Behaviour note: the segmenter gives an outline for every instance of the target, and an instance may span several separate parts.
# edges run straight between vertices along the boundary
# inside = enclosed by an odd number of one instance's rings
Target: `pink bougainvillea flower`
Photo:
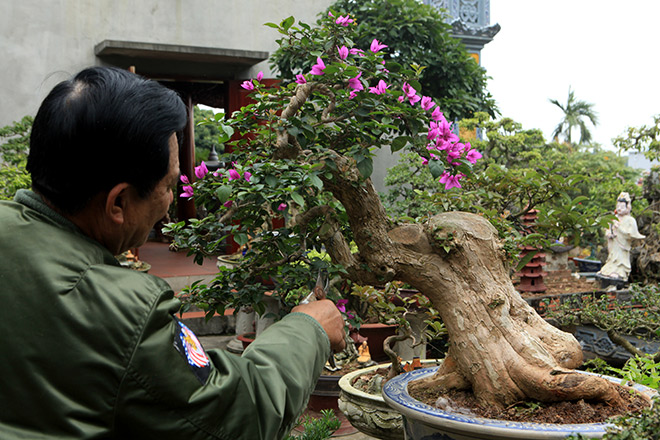
[[[388,87],[389,87],[385,82],[385,81],[381,79],[378,83],[376,87],[370,87],[368,92],[373,93],[379,95],[384,94]]]
[[[357,55],[356,54],[362,57],[365,56],[363,49],[353,48],[349,50],[349,53],[353,55]]]
[[[322,75],[325,73],[323,72],[326,67],[321,57],[317,57],[317,62],[312,68],[310,73],[314,75]]]
[[[363,72],[359,72],[357,76],[349,79],[348,82],[349,87],[356,91],[360,91],[364,89],[364,88],[359,78],[361,77],[362,73]]]
[[[187,176],[185,175],[181,175],[180,177],[180,181],[185,184],[190,184],[190,182]]]
[[[336,306],[339,311],[346,314],[349,319],[351,319],[355,317],[355,315],[350,311],[346,309],[346,304],[347,306],[348,300],[346,299],[341,299],[336,302]]]
[[[224,201],[223,206],[224,206],[228,208],[232,206],[233,205],[233,201],[231,200],[229,200],[225,202]]]
[[[241,83],[241,87],[245,89],[250,91],[254,90],[254,85],[252,81],[253,80],[246,80]]]
[[[427,139],[432,140],[437,139],[440,135],[441,131],[440,130],[439,124],[433,121],[430,122],[429,130],[427,135]]]
[[[453,176],[447,172],[444,172],[438,181],[445,184],[445,189],[447,190],[455,187],[460,188],[462,187],[459,181],[464,175],[460,173]]]
[[[303,74],[297,74],[296,76],[296,80],[295,82],[299,84],[304,84],[307,82]]]
[[[260,82],[263,78],[264,74],[263,71],[260,71],[257,75],[256,79]]]
[[[243,175],[244,179],[249,182],[252,176],[251,172],[245,171]]]
[[[467,151],[466,158],[470,163],[474,164],[480,159],[483,157],[482,154],[475,149],[472,149],[471,145],[468,142],[466,146]]]
[[[349,49],[345,46],[344,46],[336,48],[338,49],[340,59],[344,60],[348,57],[349,51]]]
[[[241,178],[241,177],[240,173],[236,170],[234,169],[230,169],[229,172],[229,180],[236,180]]]
[[[376,39],[374,39],[371,44],[370,46],[370,50],[374,53],[376,53],[383,49],[389,46],[382,44]]]
[[[422,165],[427,165],[428,163],[428,159],[424,157],[420,157],[422,158]]]
[[[402,88],[406,98],[408,98],[409,101],[411,105],[414,105],[415,103],[420,101],[421,99],[417,94],[416,90],[409,84],[405,82]]]
[[[357,94],[353,89],[351,92],[350,90],[349,96],[349,100],[352,99],[354,99],[357,95]]]
[[[400,102],[403,102],[405,99],[405,95],[401,95],[396,99]]]
[[[194,172],[197,178],[199,179],[203,179],[209,171],[205,163],[204,164],[203,160],[199,166],[194,168]]]
[[[333,16],[332,12],[329,11],[328,14],[329,17],[334,17],[334,14]]]
[[[354,22],[353,18],[352,20],[348,14],[344,17],[345,16],[339,16],[335,21],[335,23],[346,27],[347,26],[351,23],[352,23]]]
[[[449,148],[454,144],[459,141],[458,136],[452,131],[451,126],[443,116],[442,120],[437,123],[439,133],[436,140],[436,148],[439,150],[445,150]]]
[[[427,111],[434,107],[435,105],[431,97],[423,96],[421,100],[421,107],[426,111]]]
[[[433,112],[432,111],[431,118],[432,120],[440,122],[440,121],[444,120],[446,121],[444,117],[443,112],[440,111],[440,107],[436,107]]]
[[[287,207],[288,205],[284,203],[282,203],[278,206],[277,210],[280,211],[284,211]]]
[[[453,144],[450,148],[447,148],[447,161],[453,164],[455,164],[453,162],[460,157],[465,146],[461,143],[455,143],[457,144]]]
[[[213,176],[217,177],[220,176],[220,173],[216,171],[214,173],[213,171]]]
[[[191,186],[183,186],[182,188],[182,192],[180,196],[181,197],[192,197],[193,195],[193,187]]]

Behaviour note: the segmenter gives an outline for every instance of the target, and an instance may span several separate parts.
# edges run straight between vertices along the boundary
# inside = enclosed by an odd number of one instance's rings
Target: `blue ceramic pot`
[[[547,424],[514,422],[474,417],[444,411],[417,401],[408,394],[407,387],[409,382],[433,375],[438,367],[417,370],[397,376],[386,383],[383,389],[383,397],[388,404],[403,415],[405,439],[410,440],[500,440],[515,439],[538,440],[555,440],[564,439],[571,434],[579,433],[588,438],[601,438],[610,424],[603,423],[585,424]],[[636,384],[633,388],[651,397],[657,394],[655,390]],[[600,376],[617,383],[622,380],[607,376]],[[588,375],[593,373],[581,372]]]

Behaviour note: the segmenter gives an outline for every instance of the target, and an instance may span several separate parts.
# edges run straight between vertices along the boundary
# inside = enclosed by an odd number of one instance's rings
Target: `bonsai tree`
[[[474,176],[462,188],[445,191],[443,185],[431,178],[430,172],[414,153],[402,154],[399,163],[388,171],[385,182],[389,187],[384,200],[388,212],[402,219],[410,218],[420,220],[436,212],[455,210],[474,212],[486,216],[497,228],[514,258],[518,255],[518,246],[523,240],[536,247],[546,248],[561,240],[568,244],[587,246],[595,249],[604,242],[603,231],[614,218],[611,214],[613,201],[622,190],[634,195],[642,193],[636,182],[640,172],[626,166],[625,159],[599,148],[552,143],[547,144],[539,130],[524,130],[520,124],[507,117],[494,121],[483,113],[477,113],[474,118],[460,120],[461,130],[474,131],[478,126],[487,133],[487,140],[471,139],[472,145],[485,156],[474,167]],[[536,227],[537,234],[522,235],[525,226],[520,219],[532,209],[540,211]]]
[[[355,46],[350,35],[355,23],[352,16],[331,12],[322,21],[322,26],[313,28],[290,17],[278,24],[268,24],[283,35],[280,44],[296,48],[313,62],[310,70],[296,73],[296,81],[267,90],[257,78],[243,82],[255,101],[221,123],[239,135],[222,161],[230,166],[210,174],[201,165],[194,176],[184,176],[184,194],[207,206],[209,217],[169,227],[181,245],[188,245],[197,254],[217,252],[229,234],[245,249],[240,265],[232,270],[223,268],[210,286],[195,285],[189,290],[195,301],[212,314],[227,307],[258,303],[267,287],[255,282],[257,276],[274,281],[276,292],[310,292],[319,268],[362,285],[379,285],[396,280],[409,284],[430,299],[446,327],[451,342],[446,359],[428,386],[471,389],[484,404],[502,408],[528,398],[546,401],[594,398],[615,404],[620,398],[614,386],[599,377],[579,375],[571,369],[582,365],[582,350],[574,337],[548,324],[515,292],[495,229],[483,216],[464,212],[443,212],[422,223],[395,223],[387,214],[370,179],[373,150],[379,148],[415,151],[447,189],[462,185],[480,154],[467,143],[461,143],[433,99],[423,95],[417,78],[424,68],[382,59],[389,42],[374,38],[368,47]],[[309,254],[322,247],[331,258],[330,264]]]

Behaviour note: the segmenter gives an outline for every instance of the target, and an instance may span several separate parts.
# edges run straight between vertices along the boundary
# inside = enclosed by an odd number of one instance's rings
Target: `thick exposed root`
[[[537,371],[527,368],[525,374],[514,379],[527,396],[533,399],[545,402],[583,400],[591,400],[604,402],[610,405],[616,405],[622,402],[614,384],[606,379],[591,375],[582,374],[574,370],[559,368],[549,371]]]
[[[483,404],[501,408],[526,400],[534,400],[546,402],[588,400],[603,402],[613,406],[621,404],[622,400],[614,383],[597,376],[582,374],[574,370],[558,368],[552,370],[536,368],[528,365],[523,368],[518,366],[510,372],[510,376],[502,381],[510,381],[516,385],[507,389],[507,398],[502,400],[502,395],[488,388],[487,384],[477,384],[473,387],[459,372],[456,364],[451,358],[447,358],[436,374],[429,378],[422,379],[410,385],[411,390],[418,388],[435,388],[443,390],[462,390],[472,388]]]

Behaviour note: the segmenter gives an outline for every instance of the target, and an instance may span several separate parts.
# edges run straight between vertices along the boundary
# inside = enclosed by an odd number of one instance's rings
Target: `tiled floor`
[[[158,242],[148,242],[139,248],[138,255],[140,260],[143,260],[151,265],[150,273],[163,278],[183,276],[202,276],[214,274],[217,270],[215,259],[207,258],[201,266],[195,263],[192,256],[188,257],[185,251],[173,252],[169,250],[169,244]]]

